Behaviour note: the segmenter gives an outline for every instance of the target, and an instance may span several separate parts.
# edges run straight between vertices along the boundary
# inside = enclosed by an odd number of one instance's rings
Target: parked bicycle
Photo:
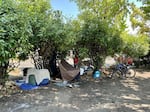
[[[130,78],[135,77],[136,73],[135,69],[134,71],[134,66],[130,65],[120,64],[118,64],[114,66],[106,69],[107,68],[102,68],[101,71],[106,77],[111,78],[125,78],[123,77],[127,78]]]
[[[135,77],[136,73],[136,72],[133,68],[135,67],[131,65],[121,64],[117,64],[113,70],[112,75],[111,73],[111,77],[117,77],[122,78],[126,77],[127,78],[131,78]]]

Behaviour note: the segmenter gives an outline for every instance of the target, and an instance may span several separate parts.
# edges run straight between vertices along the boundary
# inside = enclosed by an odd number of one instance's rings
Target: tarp
[[[37,89],[39,87],[36,85],[34,85],[26,83],[25,82],[24,80],[18,80],[15,82],[18,87],[23,90],[28,90]]]
[[[62,79],[65,81],[70,81],[74,79],[79,73],[80,69],[79,71],[79,68],[75,68],[64,60],[61,60],[60,64],[59,62],[59,67],[61,74]]]
[[[36,89],[40,86],[44,86],[49,84],[49,82],[50,84],[49,79],[43,79],[43,81],[38,85],[33,85],[29,83],[25,83],[25,81],[23,80],[18,80],[16,81],[16,85],[19,86],[20,89],[25,90],[31,90]]]

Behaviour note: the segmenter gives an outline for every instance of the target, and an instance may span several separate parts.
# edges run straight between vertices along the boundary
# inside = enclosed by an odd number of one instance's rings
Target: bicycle
[[[121,64],[117,64],[114,69],[111,75],[111,77],[114,77],[125,78],[123,77],[127,78],[131,78],[135,77],[136,73],[136,72],[133,68],[135,67],[131,65]]]
[[[100,70],[102,73],[102,75],[103,73],[106,78],[114,79],[119,78],[125,78],[123,77],[127,78],[131,78],[135,77],[136,73],[136,72],[133,68],[133,66],[129,65],[121,64],[117,64],[117,65],[109,67],[109,68],[104,67],[100,69],[102,70]]]

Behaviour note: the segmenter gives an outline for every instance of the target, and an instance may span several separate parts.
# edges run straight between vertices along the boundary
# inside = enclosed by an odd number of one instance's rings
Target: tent
[[[63,59],[64,60],[61,60],[60,64],[59,62],[59,67],[62,79],[65,81],[70,81],[77,77],[79,75],[79,71],[81,71],[77,68],[74,68],[73,66],[68,63]]]

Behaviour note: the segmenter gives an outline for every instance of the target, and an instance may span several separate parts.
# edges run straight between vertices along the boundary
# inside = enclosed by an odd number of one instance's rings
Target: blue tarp
[[[34,85],[29,84],[25,84],[27,83],[23,84],[19,87],[23,90],[28,90],[37,89],[39,87]]]
[[[41,86],[48,85],[50,81],[48,80],[50,79],[43,79],[43,81],[38,85]]]
[[[48,85],[50,81],[48,80],[50,79],[43,79],[43,80],[39,85],[35,85],[29,84],[24,82],[26,81],[21,80],[17,80],[16,82],[16,86],[17,85],[21,88],[19,89],[25,90],[29,90],[36,89],[40,86]]]

